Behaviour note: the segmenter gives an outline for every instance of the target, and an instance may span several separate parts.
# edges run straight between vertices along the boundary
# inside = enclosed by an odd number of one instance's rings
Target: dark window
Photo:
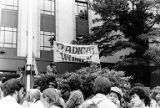
[[[52,47],[49,45],[51,44],[49,40],[53,38],[54,40],[54,33],[50,32],[46,32],[42,31],[40,33],[41,45],[41,49],[39,50],[48,50],[46,51],[52,50]]]
[[[84,20],[88,20],[88,4],[89,3],[85,2],[76,1],[76,16]]]
[[[41,42],[40,44],[41,50],[52,50],[52,42],[50,41],[55,40],[55,0],[43,0],[42,4],[41,5],[41,18],[40,33],[40,38]]]
[[[88,3],[83,1],[80,1],[76,0],[75,4],[76,8],[76,39],[80,39],[80,38],[88,35],[89,33],[88,17]]]
[[[53,32],[54,34],[55,30],[55,16],[51,15],[41,14],[41,28],[40,26],[41,30],[42,31],[49,32]]]
[[[16,10],[6,9],[2,9],[1,18],[1,25],[5,27],[8,27],[17,28],[18,24],[18,11]]]

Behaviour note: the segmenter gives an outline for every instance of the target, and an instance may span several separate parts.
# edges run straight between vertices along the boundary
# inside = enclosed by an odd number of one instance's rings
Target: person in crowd
[[[44,108],[63,108],[63,107],[60,103],[60,98],[59,94],[56,90],[52,88],[49,88],[45,90],[42,92],[42,99],[43,97],[42,101],[44,105]]]
[[[33,107],[37,108],[35,107],[39,108],[43,108],[43,104],[41,100],[40,101],[41,97],[41,93],[40,90],[36,89],[30,89],[27,93],[26,97],[23,103],[23,106],[25,106],[25,108],[31,108],[29,107],[35,108]]]
[[[0,98],[1,100],[3,98],[3,94],[2,87],[4,83],[8,80],[6,77],[2,77],[0,83]]]
[[[56,81],[57,80],[50,82],[49,83],[49,88],[52,88],[56,90],[56,91],[59,95],[60,97],[60,101],[59,99],[60,105],[62,105],[64,107],[65,107],[65,103],[64,99],[63,99],[61,94],[61,90],[58,89],[58,85]]]
[[[49,75],[53,75],[57,74],[56,66],[54,62],[51,62],[47,67],[47,74]]]
[[[153,88],[151,92],[151,108],[160,108],[160,86],[157,86]]]
[[[30,101],[33,103],[30,105],[30,108],[43,108],[44,107],[42,102],[41,99],[41,94],[40,90],[36,89],[31,89],[30,97]]]
[[[79,108],[113,108],[117,108],[115,104],[112,102],[111,101],[107,96],[110,92],[111,88],[111,82],[106,77],[98,76],[95,80],[94,85],[95,91],[94,89],[95,93],[95,97],[94,95],[91,99],[86,100],[85,102],[81,104]],[[94,104],[94,107],[93,106]]]
[[[47,75],[46,73],[46,75],[39,77],[35,79],[34,80],[34,84],[33,88],[39,89],[42,93],[43,91],[44,90],[50,87],[52,88],[53,87],[52,83],[56,82],[55,76],[53,75]],[[54,86],[55,87],[58,85]]]
[[[61,93],[62,97],[63,98],[66,103],[69,98],[70,94],[70,90],[69,83],[68,85],[65,81],[62,85],[61,89]]]
[[[3,97],[3,93],[2,88],[3,84],[1,82],[0,87],[0,101]]]
[[[49,88],[57,88],[58,86],[57,82],[56,81],[56,80],[49,82]]]
[[[69,77],[69,82],[68,83],[70,87],[70,91],[71,91],[68,101],[66,103],[66,108],[73,108],[78,107],[82,102],[83,104],[84,100],[83,94],[81,90],[81,86],[82,82],[81,78],[77,75],[73,75]]]
[[[131,98],[130,102],[131,100],[131,105],[135,108],[135,107],[138,108],[149,108],[150,104],[150,96],[148,88],[139,86],[136,86],[132,88],[129,94],[129,95]]]
[[[115,86],[116,87],[111,87],[111,92],[109,93],[109,97],[113,103],[116,103],[114,104],[118,107],[116,108],[120,108],[121,102],[122,96],[123,98],[123,93],[121,89]]]
[[[82,90],[84,97],[85,100],[91,98],[92,97],[94,93],[94,88],[93,90],[94,86],[93,88],[94,84],[93,86],[94,82],[94,77],[92,76],[88,76],[84,79],[83,80],[82,87],[84,88]]]
[[[63,100],[61,93],[61,90],[53,88],[56,90],[60,97],[59,103],[62,107],[63,105],[63,108],[65,108],[66,105],[65,104],[64,98]]]
[[[23,100],[22,104],[25,108],[29,108],[31,103],[30,100],[30,90],[26,91],[26,94]]]
[[[25,73],[24,70],[25,72],[25,66],[23,67],[19,67],[18,70],[19,75],[20,75],[18,79],[23,79],[23,77]]]
[[[4,96],[0,101],[0,107],[3,108],[23,108],[22,104],[21,106],[20,103],[23,99],[25,94],[25,91],[24,86],[21,80],[15,79],[11,79],[7,81],[3,84],[2,89]]]
[[[7,78],[6,77],[2,77],[1,79],[1,83],[5,83],[7,80]]]

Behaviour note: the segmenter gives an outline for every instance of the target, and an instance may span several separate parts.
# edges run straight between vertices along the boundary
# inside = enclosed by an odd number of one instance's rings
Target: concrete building
[[[88,2],[85,0],[31,0],[31,2],[28,0],[0,0],[0,73],[10,73],[15,74],[18,68],[24,66],[26,62],[26,58],[28,53],[28,40],[29,32],[32,36],[33,41],[32,44],[32,53],[35,58],[37,63],[38,71],[42,72],[46,72],[46,65],[53,61],[53,50],[50,44],[50,40],[55,40],[60,42],[69,43],[73,40],[78,38],[89,34],[89,30],[91,23],[90,16],[88,8]]]

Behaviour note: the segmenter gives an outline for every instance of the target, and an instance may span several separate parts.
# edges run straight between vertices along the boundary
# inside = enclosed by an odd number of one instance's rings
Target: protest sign
[[[97,45],[75,45],[62,43],[58,42],[54,42],[54,62],[64,62],[62,61],[69,62],[75,62],[82,63],[86,62],[91,63],[100,63],[100,62],[99,56],[98,49]]]

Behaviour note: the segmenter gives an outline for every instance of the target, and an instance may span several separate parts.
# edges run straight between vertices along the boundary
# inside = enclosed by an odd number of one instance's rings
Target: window
[[[41,5],[41,13],[44,14],[54,15],[55,9],[55,1],[53,0],[43,0],[43,1]]]
[[[42,50],[51,51],[52,49],[52,42],[50,41],[55,40],[55,0],[43,0],[42,4],[41,5],[41,20],[40,31],[41,29],[40,34],[40,50]]]
[[[6,27],[17,28],[18,26],[18,11],[16,10],[6,9],[2,9],[1,12],[1,26]]]
[[[83,1],[81,0],[81,1],[77,0],[75,2],[76,10],[75,8],[76,13],[75,11],[76,15],[76,39],[79,40],[83,37],[87,36],[89,33],[88,17],[88,3],[84,1],[86,0],[84,0]]]
[[[51,44],[49,40],[52,39],[54,39],[54,35],[56,35],[54,33],[41,31],[40,34],[41,46],[41,50],[45,50],[49,51],[53,49],[52,48],[50,44]]]
[[[18,10],[18,0],[2,0],[2,8],[16,10]]]
[[[15,48],[17,47],[17,33],[18,29],[17,31],[18,19],[18,0],[1,0],[2,5],[1,3],[2,10],[1,19],[2,23],[1,21],[0,34],[1,32],[0,39],[0,47],[4,47]]]
[[[7,47],[12,48],[16,48],[16,44],[17,40],[16,41],[17,37],[16,39],[17,35],[17,29],[16,28],[6,27],[1,27],[0,43],[0,47]]]
[[[76,12],[75,12],[77,17],[79,17],[79,18],[84,20],[88,20],[88,7],[86,6],[88,6],[87,2],[76,1]]]

